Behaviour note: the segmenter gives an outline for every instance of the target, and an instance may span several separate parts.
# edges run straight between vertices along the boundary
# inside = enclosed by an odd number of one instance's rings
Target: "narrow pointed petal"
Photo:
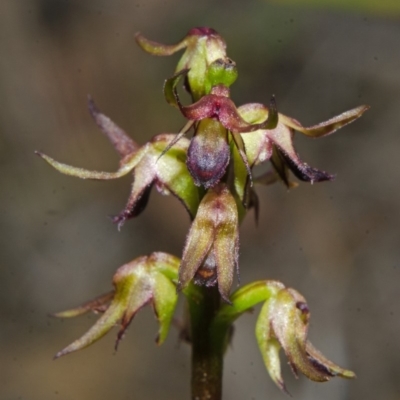
[[[248,197],[248,183],[249,181],[247,168],[243,162],[242,158],[239,153],[239,151],[235,145],[231,143],[231,156],[232,154],[234,172],[233,177],[233,182],[236,194],[239,199],[244,208]],[[240,218],[242,218],[242,213],[243,215],[244,210],[240,211],[239,209]]]
[[[141,265],[139,267],[140,270],[132,271],[132,274],[135,275],[133,286],[131,290],[131,295],[127,304],[126,309],[122,318],[121,323],[121,327],[118,333],[115,347],[116,351],[120,342],[123,338],[126,331],[133,318],[140,309],[146,305],[151,302],[153,296],[154,286],[153,280],[151,276],[145,272]]]
[[[218,281],[218,286],[220,294],[225,301],[230,302],[229,298],[229,294],[233,281],[234,273],[238,268],[239,233],[238,232],[238,212],[235,200],[225,185],[218,194],[218,197],[213,205],[216,221],[217,219],[216,234],[214,244],[215,259],[217,267]]]
[[[254,208],[254,214],[255,222],[256,226],[258,226],[259,218],[259,206],[260,208],[259,202],[259,198],[257,192],[252,188],[250,188],[249,191],[249,199],[245,201],[247,201],[247,206],[249,209]]]
[[[164,89],[163,87],[164,96],[168,104],[180,109],[181,108],[181,104],[177,92],[176,88],[181,78],[184,77],[186,78],[189,71],[188,69],[184,69],[178,72],[170,78],[166,79],[164,83]]]
[[[215,257],[217,265],[218,282],[218,286],[221,296],[226,302],[230,303],[229,296],[233,281],[235,271],[238,272],[238,250],[239,246],[238,239],[238,233],[231,232],[228,228],[226,231],[219,231],[214,245],[215,251]]]
[[[126,264],[119,268],[114,276],[113,281],[115,288],[115,294],[110,305],[107,309],[90,329],[79,339],[75,341],[65,348],[56,354],[55,359],[67,354],[87,347],[108,333],[115,324],[122,319],[131,297],[134,287],[135,277],[131,271],[139,265],[146,261],[147,257],[140,257]]]
[[[61,163],[42,153],[37,151],[35,153],[46,161],[57,170],[62,173],[68,175],[84,179],[105,180],[116,179],[128,174],[140,161],[143,156],[147,150],[147,146],[144,146],[138,150],[138,151],[124,159],[123,162],[117,172],[108,172],[92,171],[81,168],[75,167],[65,164]]]
[[[111,330],[111,329],[122,317],[124,313],[126,305],[125,303],[117,301],[113,301],[110,306],[105,312],[97,321],[82,337],[75,341],[55,355],[55,359],[70,353],[87,347],[93,343],[98,340]]]
[[[363,115],[362,114],[370,108],[370,106],[364,105],[355,108],[351,110],[345,112],[326,121],[316,125],[310,127],[306,127],[302,126],[299,122],[291,118],[280,114],[279,117],[281,121],[286,125],[308,136],[315,137],[320,137],[325,136],[331,134],[340,128],[354,121]]]
[[[114,147],[121,157],[124,157],[131,154],[140,147],[126,134],[126,132],[117,125],[109,118],[105,115],[101,113],[99,109],[96,106],[91,96],[88,96],[88,107],[91,115],[98,126],[108,138]]]
[[[167,56],[171,55],[187,46],[187,38],[183,39],[182,41],[175,45],[166,45],[155,42],[150,40],[146,38],[139,32],[135,34],[135,39],[137,43],[144,51],[153,55],[160,56]]]
[[[115,291],[111,291],[85,303],[75,308],[52,314],[52,316],[59,318],[69,318],[78,316],[86,313],[90,311],[95,311],[95,312],[111,301],[114,296]]]
[[[162,151],[158,157],[159,158],[163,157],[164,154],[168,152],[171,148],[181,140],[192,127],[195,123],[192,121],[188,121],[184,126],[179,133],[175,135],[175,136]]]
[[[236,147],[238,150],[240,156],[246,169],[249,180],[250,187],[254,186],[253,185],[252,174],[250,165],[246,154],[246,150],[244,142],[241,135],[238,133],[232,133],[233,142],[234,142]]]

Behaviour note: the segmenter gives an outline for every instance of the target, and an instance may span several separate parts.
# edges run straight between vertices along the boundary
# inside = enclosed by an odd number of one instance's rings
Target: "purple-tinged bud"
[[[238,222],[238,213],[235,200],[225,185],[221,183],[208,191],[202,200],[188,234],[183,252],[182,260],[179,272],[179,283],[178,288],[182,289],[187,286],[192,279],[197,283],[209,286],[217,284],[220,294],[225,301],[229,302],[229,294],[234,275],[234,271],[238,269],[238,253],[239,245]]]
[[[206,189],[212,187],[218,183],[224,174],[229,163],[230,155],[230,150],[228,142],[228,132],[219,122],[213,119],[205,119],[200,121],[196,129],[195,135],[191,140],[187,155],[187,166],[197,186],[203,185]]]

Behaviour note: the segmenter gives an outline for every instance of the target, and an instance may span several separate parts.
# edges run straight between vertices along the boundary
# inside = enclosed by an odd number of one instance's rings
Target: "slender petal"
[[[85,303],[75,308],[60,312],[52,314],[52,316],[59,318],[69,318],[78,316],[86,313],[90,311],[98,312],[98,310],[102,310],[104,306],[112,300],[114,296],[114,291],[111,291]]]
[[[88,96],[88,105],[89,111],[98,126],[108,138],[116,150],[122,158],[127,156],[131,154],[140,147],[126,134],[126,132],[122,129],[109,118],[105,115],[101,113],[99,109],[96,106],[91,96]]]
[[[87,347],[102,337],[109,332],[112,327],[121,319],[124,313],[126,305],[127,299],[124,301],[117,301],[114,299],[110,306],[91,328],[80,338],[72,343],[68,346],[56,354],[54,358],[58,358],[65,355],[70,353]]]
[[[139,149],[139,150],[127,157],[122,160],[121,165],[117,172],[110,172],[92,171],[81,168],[75,167],[65,164],[61,163],[42,153],[37,151],[35,153],[46,161],[57,170],[62,173],[68,175],[84,179],[105,180],[116,179],[128,174],[133,169],[134,169],[141,160],[148,148],[147,144]]]
[[[206,208],[200,206],[195,219],[192,224],[185,243],[179,273],[178,290],[184,289],[189,283],[191,281],[205,259],[212,246],[215,237],[215,233],[213,225],[213,221],[209,219],[208,213]],[[207,195],[202,199],[206,202]]]
[[[219,292],[224,300],[229,303],[229,295],[232,285],[235,271],[239,277],[238,263],[239,253],[238,215],[236,204],[232,197],[230,204],[224,204],[230,209],[231,217],[229,221],[224,221],[223,226],[219,226],[217,235],[214,243],[216,266],[217,264],[218,284]]]
[[[159,42],[152,41],[146,38],[139,32],[135,34],[135,39],[138,45],[145,51],[153,55],[160,56],[167,56],[171,55],[187,46],[187,38],[184,38],[182,41],[175,45],[166,45],[158,43]]]
[[[189,72],[189,70],[188,69],[184,69],[179,71],[171,77],[165,80],[163,89],[164,95],[165,98],[168,103],[169,104],[177,108],[180,108],[181,106],[179,98],[177,94],[176,87],[182,77],[186,77]]]
[[[363,115],[362,114],[370,108],[370,106],[365,105],[346,111],[341,114],[319,124],[309,127],[305,127],[301,125],[298,121],[294,119],[280,114],[280,120],[286,125],[308,136],[315,137],[320,137],[325,136],[331,134],[342,127],[354,121]]]

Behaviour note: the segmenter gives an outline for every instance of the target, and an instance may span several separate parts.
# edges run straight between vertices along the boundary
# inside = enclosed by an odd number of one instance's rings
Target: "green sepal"
[[[234,62],[228,58],[224,59],[219,59],[210,64],[206,72],[204,87],[205,85],[205,94],[209,94],[213,86],[221,84],[229,88],[236,80],[238,76],[238,72],[236,66]]]
[[[244,164],[237,148],[232,139],[230,145],[234,173],[233,174],[233,183],[236,195],[235,198],[238,208],[239,222],[241,222],[246,214],[246,209],[243,203],[246,203],[248,187],[248,176],[246,167]]]
[[[163,89],[164,95],[165,98],[168,103],[169,104],[177,108],[180,108],[180,103],[178,95],[177,97],[176,87],[181,79],[182,77],[186,77],[189,71],[189,69],[183,69],[178,72],[171,77],[165,80]]]
[[[203,190],[195,185],[186,164],[188,141],[185,139],[181,139],[177,144],[172,147],[165,153],[163,153],[168,144],[164,142],[154,143],[154,148],[158,155],[157,162],[158,179],[165,184],[165,187],[175,195],[184,205],[193,219],[195,216],[199,205]],[[159,157],[162,153],[163,155]]]
[[[270,312],[272,300],[270,301],[266,301],[262,307],[256,323],[255,332],[257,342],[266,368],[271,378],[280,389],[287,393],[288,393],[283,380],[281,372],[281,366],[279,354],[281,347],[279,341],[275,338],[271,332],[270,321]]]
[[[103,308],[108,307],[107,305],[114,297],[114,290],[107,293],[99,296],[94,299],[87,302],[75,308],[51,314],[52,317],[61,318],[71,318],[82,315],[91,311],[99,312],[100,311],[104,311]]]

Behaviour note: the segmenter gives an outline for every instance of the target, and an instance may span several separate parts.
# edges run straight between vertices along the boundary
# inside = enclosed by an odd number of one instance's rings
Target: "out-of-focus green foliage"
[[[283,4],[301,6],[307,6],[319,8],[325,8],[341,10],[346,12],[353,11],[365,13],[363,12],[385,15],[400,15],[400,1],[396,0],[350,0],[352,1],[344,0],[273,0],[272,2],[282,5]]]

